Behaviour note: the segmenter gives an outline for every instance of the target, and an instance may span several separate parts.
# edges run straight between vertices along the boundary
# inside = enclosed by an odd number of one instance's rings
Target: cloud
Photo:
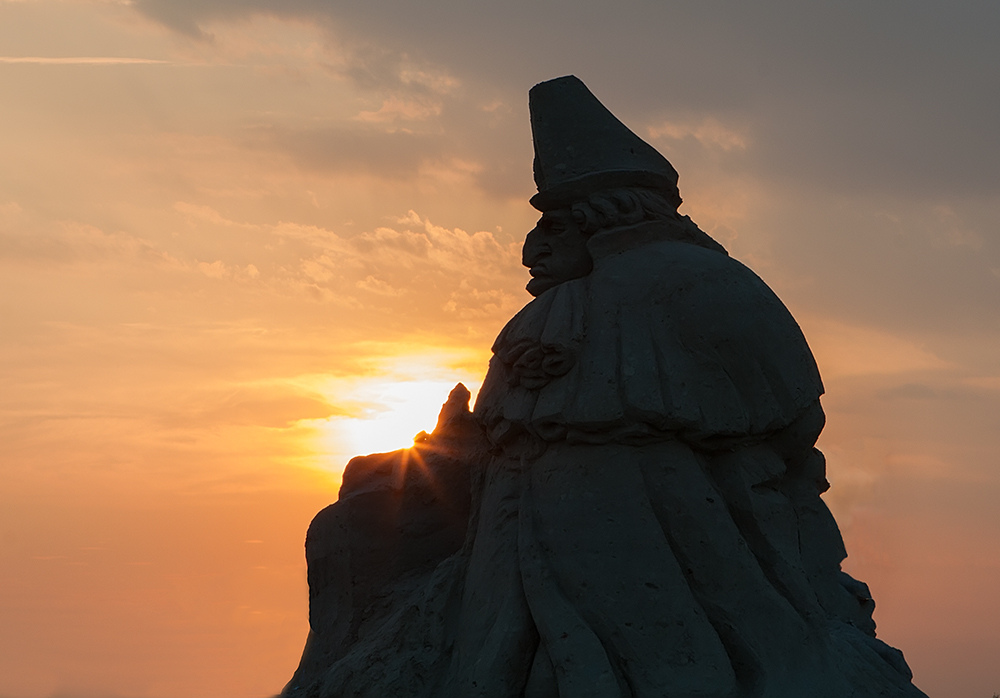
[[[610,19],[599,2],[471,6],[452,0],[406,6],[379,0],[358,4],[332,4],[309,0],[206,1],[136,0],[135,9],[182,31],[256,15],[303,18],[326,28],[332,37],[348,37],[356,50],[343,72],[370,89],[401,88],[407,76],[426,73],[399,69],[410,56],[447,78],[409,79],[409,88],[419,84],[438,94],[460,83],[464,90],[491,89],[523,104],[525,87],[539,80],[571,72],[580,75],[615,112],[633,126],[739,120],[747,126],[740,138],[754,143],[753,172],[784,182],[803,182],[852,193],[877,191],[934,197],[969,190],[988,197],[1000,175],[1000,143],[992,134],[1000,116],[1000,93],[982,88],[981,77],[1000,71],[1000,48],[988,28],[1000,21],[1000,6],[987,3],[908,3],[905,9],[872,6],[859,0],[806,7],[784,0],[748,5],[737,2],[677,5],[629,4]],[[596,44],[619,47],[613,57],[591,49]]]
[[[204,430],[213,429],[223,426],[250,426],[281,429],[291,427],[298,421],[312,419],[324,419],[334,416],[346,416],[348,412],[331,404],[321,394],[291,385],[279,384],[245,384],[199,391],[188,404],[173,405],[174,411],[161,413],[159,420],[170,428],[181,428]]]
[[[441,134],[416,133],[404,130],[387,130],[359,124],[355,127],[335,126],[320,128],[290,128],[280,127],[260,128],[255,131],[253,146],[275,148],[287,153],[301,166],[318,171],[341,173],[364,173],[392,179],[412,178],[425,162],[442,156],[442,151],[447,142]]]
[[[128,57],[28,57],[0,56],[0,63],[15,64],[62,65],[117,65],[150,64],[168,64],[172,62],[166,60]]]
[[[364,279],[355,283],[357,287],[375,294],[386,296],[396,297],[404,294],[404,291],[395,288],[385,282],[370,275]]]
[[[969,386],[990,391],[1000,391],[1000,376],[976,376],[965,379],[964,383]]]
[[[399,120],[408,121],[420,121],[425,120],[432,116],[439,116],[443,110],[441,104],[430,103],[417,101],[404,101],[398,98],[391,98],[384,101],[379,109],[374,111],[362,111],[354,118],[358,121],[372,123],[391,123]]]
[[[227,275],[227,269],[221,260],[217,260],[211,264],[203,262],[198,263],[197,266],[200,271],[207,276],[213,278],[221,278]]]
[[[216,210],[210,206],[193,204],[183,201],[176,201],[173,206],[174,210],[182,214],[192,221],[201,221],[223,226],[228,227],[236,226],[258,230],[259,226],[241,224],[224,217]]]
[[[822,374],[827,377],[837,377],[905,374],[922,371],[941,371],[955,366],[907,339],[879,329],[852,325],[825,318],[815,318],[799,314],[799,318],[816,358]]]
[[[887,389],[881,392],[880,395],[883,399],[892,400],[900,399],[907,400],[932,400],[941,398],[945,395],[940,389],[923,383],[904,383],[904,384]]]
[[[306,245],[296,253],[301,259],[298,271],[285,271],[287,284],[319,290],[322,298],[342,302],[353,299],[367,307],[397,308],[401,297],[407,297],[406,305],[427,322],[461,312],[476,308],[479,317],[495,317],[516,310],[526,298],[516,290],[523,283],[519,245],[501,243],[492,232],[484,231],[469,233],[461,229],[438,226],[411,210],[407,215],[396,219],[391,227],[384,226],[349,236],[316,227],[285,223],[275,227],[272,232],[277,238]]]
[[[108,233],[96,226],[75,221],[41,224],[32,216],[19,217],[18,223],[0,228],[0,261],[12,262],[16,261],[42,264],[115,263],[125,258],[138,263],[169,267],[176,267],[179,263],[176,258],[150,241],[125,232]]]
[[[1000,224],[1000,201],[977,201],[972,194],[955,206],[960,215],[942,217],[939,202],[872,195],[850,199],[830,192],[794,189],[777,200],[756,208],[741,223],[741,228],[767,232],[773,238],[769,246],[770,266],[781,271],[778,277],[765,275],[765,279],[777,287],[780,295],[794,294],[797,303],[809,305],[813,310],[904,335],[924,334],[929,343],[953,343],[956,333],[982,333],[1000,325],[1000,306],[994,300],[1000,289],[1000,280],[990,272],[1000,258],[1000,237],[995,232]],[[772,187],[768,199],[776,195]]]
[[[441,97],[452,93],[461,86],[461,81],[447,70],[426,61],[417,61],[408,54],[378,41],[371,42],[357,39],[345,40],[334,34],[339,57],[330,67],[336,74],[348,78],[355,85],[363,89],[382,91],[389,90],[397,94],[405,93],[411,95],[426,97],[431,96]]]
[[[748,146],[748,140],[746,135],[737,130],[728,128],[712,117],[706,117],[698,122],[676,122],[666,121],[648,128],[649,138],[653,140],[664,138],[679,140],[687,138],[693,138],[706,148],[718,148],[727,152],[731,150],[746,150]]]
[[[520,265],[520,244],[491,231],[469,232],[460,228],[440,226],[412,210],[368,229],[356,230],[351,222],[334,228],[290,222],[252,224],[233,220],[211,206],[174,202],[173,209],[188,228],[185,234],[192,242],[174,259],[171,271],[185,276],[149,280],[151,287],[177,283],[237,302],[257,304],[257,293],[282,303],[302,301],[335,307],[340,321],[359,331],[395,332],[402,329],[439,332],[460,322],[465,333],[480,325],[491,327],[520,308],[529,297],[522,291],[526,273]],[[296,313],[311,313],[300,307]]]

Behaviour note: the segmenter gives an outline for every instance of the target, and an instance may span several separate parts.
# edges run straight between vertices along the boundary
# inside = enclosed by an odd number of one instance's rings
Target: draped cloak
[[[375,614],[306,696],[328,698],[822,698],[926,697],[915,686],[901,653],[876,639],[868,588],[839,570],[846,553],[837,525],[819,495],[827,488],[823,455],[813,447],[823,425],[821,377],[801,331],[783,304],[752,271],[723,253],[676,240],[672,223],[654,222],[598,233],[587,242],[595,265],[590,275],[550,288],[528,304],[501,331],[473,413],[491,442],[491,455],[472,454],[472,506],[464,547],[421,578],[402,580],[385,617]]]
[[[671,239],[670,223],[655,222],[599,233],[589,240],[593,272],[543,292],[508,323],[493,345],[494,356],[474,410],[496,450],[480,477],[465,551],[463,597],[444,695],[466,698],[624,698],[764,696],[919,696],[901,654],[875,638],[868,588],[839,571],[845,552],[837,526],[819,495],[827,488],[824,460],[813,445],[823,425],[821,379],[803,334],[783,304],[752,271],[723,253]]]

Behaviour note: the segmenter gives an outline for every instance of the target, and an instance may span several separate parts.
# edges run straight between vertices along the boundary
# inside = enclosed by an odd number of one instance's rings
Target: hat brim
[[[661,173],[638,170],[612,170],[588,174],[578,178],[561,182],[556,186],[547,188],[531,197],[530,202],[533,207],[542,212],[565,208],[603,190],[632,187],[639,187],[662,191],[671,200],[676,200],[679,206],[680,199],[676,181]]]

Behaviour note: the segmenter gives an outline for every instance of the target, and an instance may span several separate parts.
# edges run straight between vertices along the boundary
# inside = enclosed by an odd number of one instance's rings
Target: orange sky
[[[307,631],[303,537],[312,514],[335,499],[342,466],[356,452],[405,446],[415,431],[434,426],[437,408],[457,380],[478,387],[496,331],[528,300],[519,247],[534,220],[526,92],[537,81],[575,72],[633,129],[663,151],[679,171],[685,211],[763,277],[790,306],[814,349],[827,386],[828,425],[822,440],[833,488],[827,495],[852,553],[845,567],[874,590],[880,635],[905,651],[918,685],[931,695],[976,698],[1000,692],[1000,443],[1000,141],[999,49],[992,35],[1000,10],[967,3],[912,2],[902,9],[851,0],[824,9],[787,2],[694,4],[672,8],[590,2],[489,8],[461,2],[320,4],[307,0],[0,0],[0,571],[0,695],[4,698],[261,698],[277,693],[294,668]]]

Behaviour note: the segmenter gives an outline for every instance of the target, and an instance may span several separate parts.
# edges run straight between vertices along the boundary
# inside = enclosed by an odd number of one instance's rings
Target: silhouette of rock
[[[828,487],[823,456],[814,446],[824,424],[820,374],[798,325],[768,286],[677,210],[680,200],[674,167],[614,117],[579,80],[571,76],[536,85],[530,93],[539,222],[526,238],[522,258],[532,277],[526,289],[536,297],[502,329],[473,414],[463,385],[453,391],[432,435],[419,434],[413,449],[351,460],[339,501],[316,516],[307,537],[311,632],[300,667],[284,695],[311,698],[674,698],[920,698],[903,655],[876,638],[870,589],[840,570],[846,552],[838,527],[820,496]]]
[[[451,391],[432,434],[418,433],[413,448],[387,453],[356,457],[350,461],[344,473],[338,501],[322,510],[312,521],[306,536],[306,556],[308,568],[310,632],[300,665],[285,693],[294,695],[298,688],[310,685],[360,641],[378,630],[400,601],[419,587],[440,562],[459,550],[465,538],[470,504],[470,464],[463,458],[476,457],[485,447],[481,430],[469,411],[470,392],[461,382]]]

